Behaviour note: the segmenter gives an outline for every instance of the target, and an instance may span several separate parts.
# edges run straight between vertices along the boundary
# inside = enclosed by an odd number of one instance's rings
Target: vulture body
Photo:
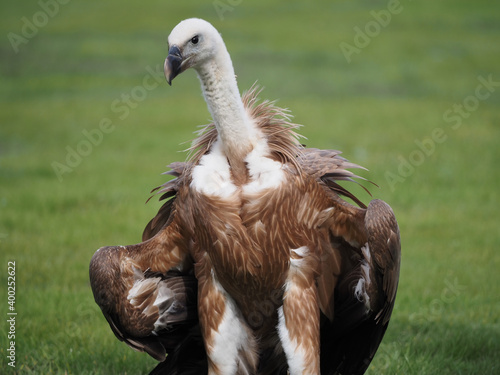
[[[370,363],[386,330],[394,304],[399,276],[400,254],[399,228],[391,208],[381,200],[374,200],[366,207],[337,182],[358,177],[346,169],[360,167],[340,157],[338,151],[304,148],[297,140],[296,125],[292,124],[288,112],[267,101],[259,102],[256,87],[240,98],[230,57],[220,35],[207,21],[189,18],[176,26],[169,37],[169,54],[165,62],[165,72],[168,83],[180,73],[191,67],[197,71],[205,98],[214,122],[203,129],[193,144],[191,157],[187,162],[171,163],[169,173],[176,178],[156,189],[165,203],[144,230],[142,244],[100,248],[93,257],[90,266],[90,280],[95,299],[116,336],[136,350],[145,351],[161,362],[151,374],[363,374]],[[339,197],[346,196],[358,203],[359,208],[348,203]]]

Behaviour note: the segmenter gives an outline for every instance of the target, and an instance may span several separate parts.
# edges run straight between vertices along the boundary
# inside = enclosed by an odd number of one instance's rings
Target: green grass
[[[500,372],[500,279],[499,275],[500,89],[496,88],[461,119],[462,125],[456,129],[442,115],[474,94],[481,75],[500,82],[500,7],[488,1],[401,1],[402,9],[348,64],[339,47],[340,42],[353,43],[356,25],[362,29],[374,19],[370,12],[387,9],[387,1],[366,2],[243,1],[219,19],[212,2],[120,1],[69,1],[15,53],[6,35],[11,32],[21,35],[24,16],[31,20],[41,9],[38,2],[10,2],[1,6],[0,84],[0,372],[26,374],[146,374],[156,362],[143,353],[136,353],[114,338],[92,297],[88,279],[88,264],[94,250],[103,245],[139,243],[142,229],[160,206],[156,201],[145,205],[149,190],[164,181],[165,164],[186,158],[182,151],[197,125],[206,123],[209,117],[193,71],[176,78],[172,88],[162,82],[132,103],[126,116],[122,94],[138,93],[144,79],[164,61],[167,34],[179,20],[195,15],[209,20],[222,32],[233,58],[242,91],[256,80],[266,88],[262,95],[292,110],[310,146],[343,150],[345,157],[370,169],[362,174],[381,187],[371,189],[374,197],[385,199],[394,209],[401,227],[403,254],[399,292],[389,330],[368,373],[375,374],[495,374]],[[51,163],[65,163],[68,147],[75,149],[86,139],[81,131],[98,129],[101,120],[109,117],[113,129],[59,181]],[[16,261],[16,370],[7,367],[7,261]],[[402,161],[418,156],[416,141],[428,140],[439,127],[447,139],[418,161],[411,173],[399,174]],[[352,188],[365,202],[371,198],[359,188]],[[392,185],[387,176],[400,176]]]

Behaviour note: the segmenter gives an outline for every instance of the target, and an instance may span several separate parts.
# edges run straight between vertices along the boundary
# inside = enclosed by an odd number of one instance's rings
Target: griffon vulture
[[[297,140],[296,126],[291,122],[289,113],[268,101],[258,102],[259,89],[253,88],[241,98],[230,57],[221,36],[211,24],[201,19],[187,19],[178,24],[168,38],[169,49],[164,68],[168,83],[185,70],[193,68],[199,77],[203,94],[213,119],[193,143],[191,156],[187,162],[171,164],[171,173],[175,178],[157,189],[166,201],[144,232],[143,242],[135,245],[107,247],[97,250],[90,263],[90,280],[95,299],[116,336],[136,350],[145,351],[161,362],[154,374],[363,374],[370,363],[387,328],[394,304],[400,270],[400,239],[398,226],[392,209],[381,200],[372,200],[367,208],[336,181],[358,177],[345,169],[359,167],[340,157],[338,151],[305,148]],[[339,197],[348,196],[356,201],[358,208]]]

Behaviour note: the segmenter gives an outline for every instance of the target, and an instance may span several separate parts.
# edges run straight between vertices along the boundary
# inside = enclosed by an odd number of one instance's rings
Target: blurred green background
[[[361,174],[381,187],[369,186],[373,196],[391,203],[400,224],[403,247],[401,278],[395,310],[386,336],[370,368],[368,374],[496,374],[500,372],[499,204],[500,162],[500,3],[489,1],[268,1],[228,0],[179,2],[155,1],[10,0],[1,3],[0,90],[0,373],[28,374],[142,374],[152,369],[156,361],[116,340],[95,303],[88,283],[88,263],[96,248],[105,245],[138,243],[144,226],[160,206],[156,199],[145,205],[150,189],[164,182],[165,165],[186,158],[184,151],[198,126],[210,120],[194,71],[185,72],[168,87],[162,76],[162,64],[167,52],[166,37],[179,20],[195,16],[211,21],[223,35],[232,57],[242,92],[256,82],[265,87],[262,98],[279,99],[278,104],[291,109],[309,146],[343,150],[345,157],[370,169]],[[16,368],[8,367],[8,325],[7,267],[10,260],[16,263]],[[366,203],[372,198],[352,183],[348,186]]]

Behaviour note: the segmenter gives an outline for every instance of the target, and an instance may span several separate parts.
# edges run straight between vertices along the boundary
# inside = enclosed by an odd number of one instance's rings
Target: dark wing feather
[[[399,278],[400,268],[401,248],[399,228],[396,219],[392,210],[388,204],[380,200],[373,200],[369,205],[365,219],[365,224],[368,236],[368,242],[372,260],[372,271],[377,280],[379,288],[371,297],[378,305],[379,311],[376,317],[377,323],[387,324],[390,318],[395,301]]]
[[[340,156],[341,152],[336,150],[324,150],[313,148],[305,148],[299,158],[299,162],[304,172],[317,180],[323,182],[332,191],[339,195],[347,197],[351,199],[362,208],[367,207],[355,196],[345,188],[338,184],[337,181],[341,181],[358,182],[354,179],[359,179],[366,180],[347,169],[367,169],[361,166],[350,162],[346,159]],[[368,190],[362,185],[361,186],[370,194]]]
[[[171,169],[163,174],[174,176],[175,178],[156,188],[150,192],[155,194],[149,198],[148,201],[155,195],[161,194],[160,201],[167,200],[162,206],[154,217],[146,226],[143,232],[142,240],[145,241],[151,238],[156,234],[164,227],[170,224],[172,217],[171,212],[175,200],[175,196],[180,187],[185,182],[186,174],[187,176],[186,170],[190,167],[190,163],[182,162],[174,162],[167,167]]]
[[[358,218],[352,220],[363,226],[366,233],[366,243],[360,247],[351,245],[340,236],[335,238],[332,244],[343,258],[343,271],[335,291],[335,318],[333,322],[324,319],[322,327],[322,374],[364,374],[375,354],[387,328],[394,304],[399,277],[400,263],[400,240],[398,226],[391,208],[383,201],[373,200],[369,205],[364,216],[364,221],[360,223]]]

